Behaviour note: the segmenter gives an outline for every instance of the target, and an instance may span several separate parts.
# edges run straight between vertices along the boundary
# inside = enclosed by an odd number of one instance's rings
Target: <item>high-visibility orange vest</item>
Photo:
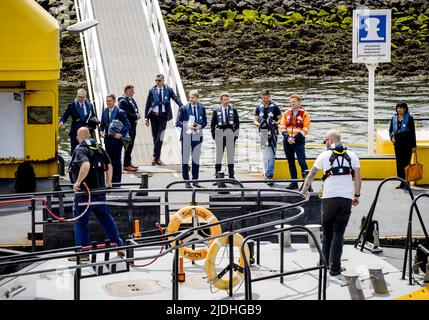
[[[301,105],[296,116],[293,114],[292,107],[286,112],[284,113],[281,121],[281,125],[284,131],[286,130],[289,135],[293,136],[298,133],[302,131],[306,136],[309,132],[310,124],[310,119],[309,115]]]

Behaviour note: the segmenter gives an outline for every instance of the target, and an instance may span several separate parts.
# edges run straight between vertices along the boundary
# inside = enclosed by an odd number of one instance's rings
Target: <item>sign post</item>
[[[375,149],[374,144],[374,97],[375,75],[375,70],[379,63],[391,61],[391,9],[375,10],[365,10],[353,10],[353,52],[352,50],[353,63],[365,63],[368,70],[368,153],[373,154]]]

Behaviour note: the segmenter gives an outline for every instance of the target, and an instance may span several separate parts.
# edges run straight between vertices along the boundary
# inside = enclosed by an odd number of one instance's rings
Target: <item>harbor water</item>
[[[220,94],[225,91],[229,92],[231,96],[231,104],[238,108],[240,120],[252,120],[254,111],[260,99],[260,93],[262,89],[269,89],[272,94],[272,100],[277,103],[283,112],[288,109],[288,96],[294,93],[299,93],[303,97],[302,104],[310,114],[311,119],[327,119],[331,122],[313,122],[306,140],[307,147],[306,152],[308,157],[315,156],[322,151],[324,147],[321,143],[325,132],[329,129],[336,128],[341,130],[343,141],[358,154],[367,154],[367,114],[368,86],[367,81],[345,80],[293,80],[289,81],[247,83],[185,83],[186,94],[192,89],[200,90],[200,101],[206,106],[208,121],[210,123],[212,111],[218,104]],[[375,93],[375,117],[379,119],[390,119],[394,112],[396,103],[401,102],[406,102],[415,118],[429,117],[429,86],[424,80],[402,81],[386,81],[376,80]],[[257,170],[262,167],[262,163],[258,132],[257,128],[250,123],[242,123],[240,127],[240,132],[236,152],[236,166],[241,169]],[[213,167],[215,160],[215,146],[209,128],[205,130],[202,150],[201,165],[209,167]],[[67,133],[70,125],[70,120],[64,129],[60,131],[60,140],[61,152],[67,164],[70,158],[69,154],[70,146]],[[70,101],[75,97],[76,89],[63,88],[60,92],[60,114],[62,114]],[[284,157],[281,134],[277,150],[277,157]],[[374,128],[388,129],[390,123],[377,121]],[[336,122],[337,118],[362,119],[362,122]],[[416,127],[427,127],[427,121],[417,121]],[[135,83],[135,90],[146,93],[149,88],[141,88]],[[140,113],[144,111],[145,101],[137,101],[140,107]],[[119,96],[119,92],[114,93]]]

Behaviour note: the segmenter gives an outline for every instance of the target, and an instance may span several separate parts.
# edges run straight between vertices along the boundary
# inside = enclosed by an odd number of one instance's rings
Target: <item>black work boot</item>
[[[221,170],[222,165],[220,164],[215,164],[215,178],[218,179],[219,177],[219,173]],[[215,182],[212,184],[215,186],[219,183]]]
[[[285,188],[291,190],[298,189],[298,183],[296,182],[292,182]]]
[[[229,178],[234,179],[235,179],[234,174],[234,164],[228,164],[228,170]]]

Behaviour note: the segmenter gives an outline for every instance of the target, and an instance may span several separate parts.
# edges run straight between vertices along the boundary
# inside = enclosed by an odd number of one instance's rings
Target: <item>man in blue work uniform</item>
[[[197,90],[191,90],[189,93],[189,103],[179,109],[179,114],[176,123],[176,127],[182,128],[180,137],[182,148],[182,176],[184,180],[189,180],[189,163],[190,154],[192,154],[192,180],[198,180],[199,176],[199,167],[201,151],[201,147],[203,139],[203,128],[205,128],[207,124],[207,119],[205,107],[199,102],[199,94]],[[191,183],[187,182],[185,187],[192,188]],[[192,184],[196,187],[200,187],[199,183],[195,182]]]
[[[160,158],[163,139],[167,124],[173,117],[172,107],[170,101],[172,99],[181,107],[183,104],[174,92],[173,89],[164,83],[164,75],[158,74],[155,79],[156,85],[149,90],[145,110],[145,125],[147,126],[151,125],[151,128],[154,146],[153,153],[152,165],[161,165],[161,160]]]
[[[69,169],[74,193],[83,190],[82,185],[84,181],[90,190],[112,186],[112,166],[109,158],[106,152],[92,139],[88,128],[82,126],[77,133],[77,139],[79,143],[72,156]],[[74,223],[75,235],[75,241],[77,246],[89,246],[91,242],[90,240],[88,227],[89,215],[93,210],[102,227],[107,238],[110,239],[111,243],[115,243],[119,246],[124,245],[119,236],[117,227],[111,215],[107,204],[90,205],[87,212],[78,220]],[[83,204],[88,202],[88,195],[81,195],[77,197],[78,208],[73,208],[73,217],[80,216],[87,207]],[[91,202],[106,202],[106,194],[97,194],[91,196]],[[88,256],[83,256],[82,260],[88,260]]]
[[[71,148],[71,155],[78,144],[78,142],[76,138],[77,132],[80,127],[87,126],[90,118],[95,117],[95,113],[93,105],[86,99],[86,89],[78,89],[76,98],[68,106],[66,110],[61,117],[58,126],[60,128],[64,128],[64,124],[68,119],[71,115],[72,121],[71,127],[69,133]]]
[[[102,114],[101,124],[100,125],[101,135],[104,139],[106,151],[109,156],[112,163],[113,171],[113,175],[112,182],[121,182],[122,170],[122,146],[123,148],[122,138],[126,136],[130,129],[130,124],[127,117],[125,112],[120,109],[115,105],[116,99],[115,95],[111,94],[106,97],[107,108],[105,108]],[[124,125],[120,133],[115,133],[113,136],[109,131],[109,127],[113,120],[118,120]]]
[[[126,85],[124,89],[124,95],[118,99],[118,104],[119,108],[125,112],[127,116],[131,126],[129,132],[131,140],[128,146],[124,152],[124,171],[137,171],[138,167],[132,164],[131,155],[133,148],[136,135],[136,129],[138,120],[141,118],[138,108],[137,104],[133,97],[134,93],[134,85]]]

